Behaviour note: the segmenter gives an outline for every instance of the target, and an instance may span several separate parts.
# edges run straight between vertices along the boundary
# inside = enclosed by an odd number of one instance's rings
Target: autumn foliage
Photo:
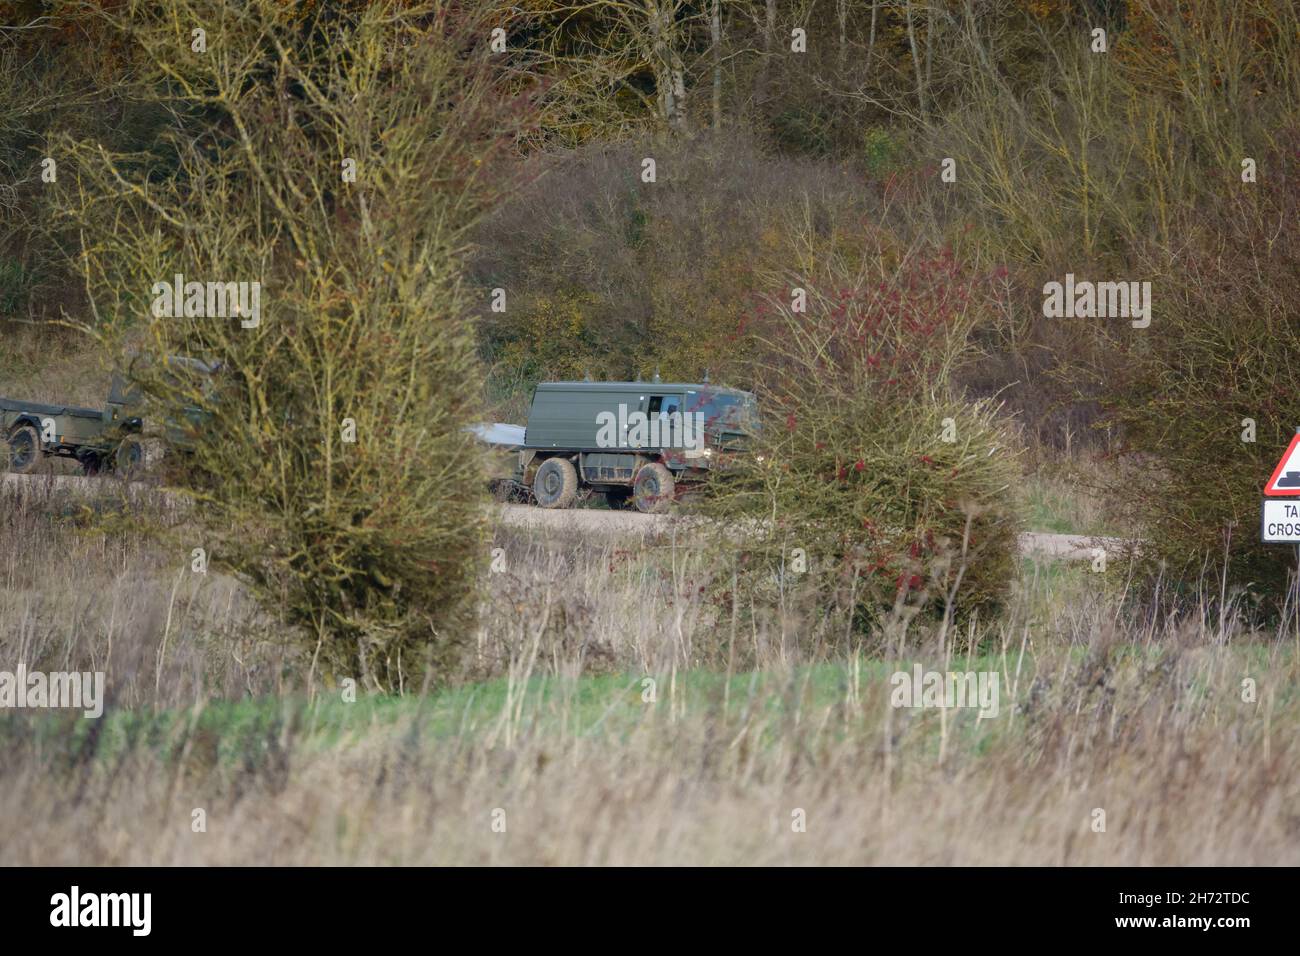
[[[706,511],[754,532],[747,561],[762,572],[748,578],[761,593],[768,585],[768,573],[778,569],[782,588],[813,593],[831,606],[869,620],[893,605],[967,614],[998,605],[1013,573],[1018,525],[1014,490],[1017,474],[1013,442],[992,403],[966,400],[953,385],[953,367],[968,356],[970,325],[998,294],[994,277],[971,275],[948,252],[912,248],[896,260],[883,253],[855,267],[840,261],[808,286],[805,312],[794,305],[799,291],[757,305],[749,318],[762,355],[752,373],[765,416],[754,459],[716,483]],[[806,577],[799,572],[796,548],[807,565]]]

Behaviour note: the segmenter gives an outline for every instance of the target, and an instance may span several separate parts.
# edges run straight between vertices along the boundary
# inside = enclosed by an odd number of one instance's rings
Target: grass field
[[[1300,553],[1263,540],[1259,489],[1300,418],[1300,257],[1300,4],[1289,2],[650,3],[336,2],[0,3],[0,397],[64,408],[6,410],[15,451],[36,431],[58,460],[0,459],[0,865],[1300,865]],[[138,388],[90,443],[67,425],[67,406],[103,407],[115,372]],[[562,510],[502,501],[517,469],[558,476]],[[594,489],[627,479],[679,498],[668,514],[641,514]],[[981,887],[1022,940],[1028,899],[997,877]],[[538,432],[538,385],[585,382],[577,394]],[[526,424],[523,455],[473,438],[481,422]],[[1116,903],[1063,893],[1071,933]],[[76,674],[104,691],[91,702],[45,701]],[[926,910],[970,903],[959,891],[915,896]],[[263,899],[273,919],[296,908],[274,891]]]
[[[1300,862],[1300,777],[1296,757],[1300,697],[1294,632],[1259,633],[1203,615],[1136,621],[1124,604],[1125,571],[1024,559],[1010,606],[999,621],[946,632],[913,618],[883,643],[829,651],[797,609],[787,617],[736,620],[685,585],[707,557],[654,537],[634,550],[568,537],[499,529],[494,545],[506,549],[507,571],[487,576],[474,673],[462,683],[348,700],[343,687],[302,687],[302,663],[277,636],[279,624],[248,602],[234,581],[188,572],[187,556],[163,554],[146,537],[93,535],[73,508],[59,514],[30,508],[8,511],[0,544],[0,659],[37,668],[103,670],[111,698],[101,720],[85,720],[65,712],[12,712],[0,717],[0,818],[10,836],[0,844],[0,863],[450,863],[764,864],[857,863],[1295,864]],[[980,719],[974,709],[891,707],[892,674],[923,670],[997,674],[998,715]]]

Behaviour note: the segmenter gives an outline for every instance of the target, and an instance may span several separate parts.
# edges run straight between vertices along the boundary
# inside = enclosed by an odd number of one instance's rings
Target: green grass
[[[628,733],[646,719],[690,719],[706,715],[776,722],[842,702],[854,677],[849,663],[823,663],[783,673],[751,672],[731,676],[703,669],[658,675],[624,674],[585,676],[575,680],[538,676],[512,689],[504,678],[442,690],[422,700],[416,696],[360,695],[353,703],[344,700],[341,692],[319,695],[312,702],[300,697],[250,699],[210,704],[200,711],[107,711],[98,722],[67,712],[14,715],[0,718],[0,741],[30,735],[69,755],[92,746],[98,758],[110,758],[138,746],[166,753],[188,735],[216,737],[223,757],[232,760],[286,732],[295,737],[295,747],[330,749],[397,729],[437,738],[490,734],[501,721],[509,698],[521,717],[518,732],[583,736],[617,736]],[[858,661],[857,683],[862,689],[888,687],[888,677],[897,670],[910,671],[914,661],[901,663],[863,658]],[[993,654],[954,658],[950,668],[959,671],[1002,670],[1001,658]],[[644,679],[655,679],[655,700],[643,701]],[[938,669],[936,661],[923,663],[923,667]]]
[[[500,727],[510,697],[512,712],[521,715],[513,733],[621,738],[648,720],[687,721],[713,717],[727,723],[756,722],[777,728],[784,722],[843,705],[855,680],[862,696],[888,694],[891,675],[920,663],[926,670],[945,670],[941,661],[908,659],[902,662],[858,658],[856,679],[851,663],[833,662],[798,668],[786,673],[750,672],[730,676],[705,669],[655,675],[655,701],[643,701],[644,675],[627,673],[566,679],[538,676],[512,689],[504,678],[450,688],[421,699],[415,696],[362,695],[350,703],[339,692],[319,695],[312,702],[300,697],[250,699],[212,703],[200,711],[108,711],[99,722],[60,712],[0,718],[0,741],[32,738],[70,758],[89,748],[97,759],[110,759],[139,747],[176,756],[187,737],[215,741],[221,763],[237,764],[276,747],[276,739],[292,736],[295,750],[317,751],[352,745],[399,731],[417,738],[485,737]],[[979,721],[969,708],[947,718],[962,736],[980,738],[1005,725],[1012,687],[1002,686],[999,719]],[[954,655],[947,668],[954,671],[1005,671],[1014,680],[1018,648],[1009,650],[1005,664],[1000,654]],[[1158,648],[1134,648],[1122,650],[1116,660],[1154,661],[1163,652]],[[1038,664],[1027,650],[1020,671],[1021,692],[1033,682]],[[1265,649],[1242,648],[1244,668]],[[1088,652],[1081,645],[1066,652],[1076,661]],[[935,722],[929,729],[937,732],[937,711],[925,712]]]
[[[1110,536],[1116,531],[1106,524],[1100,505],[1081,482],[1065,477],[1054,477],[1037,474],[1026,477],[1024,482],[1027,525],[1029,530],[1066,534]]]

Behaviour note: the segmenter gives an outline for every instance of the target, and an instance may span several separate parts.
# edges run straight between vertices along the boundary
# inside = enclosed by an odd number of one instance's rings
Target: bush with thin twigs
[[[806,311],[796,311],[795,297],[760,304],[750,318],[764,353],[752,373],[765,421],[751,452],[711,483],[704,513],[752,528],[746,580],[754,587],[806,585],[821,606],[849,609],[863,622],[877,621],[880,609],[903,603],[952,607],[966,613],[997,607],[1013,574],[1019,518],[1014,441],[992,402],[964,400],[952,385],[952,370],[965,353],[971,324],[992,295],[988,277],[970,275],[947,253],[914,248],[897,260],[883,251],[854,270],[842,263],[807,288]]]
[[[269,0],[239,5],[178,0],[162,10],[137,2],[105,15],[135,46],[143,64],[138,93],[176,119],[162,144],[171,162],[142,165],[90,142],[70,140],[65,212],[82,237],[86,286],[107,356],[139,353],[126,370],[145,393],[148,420],[164,424],[173,481],[194,502],[203,537],[174,542],[178,548],[204,547],[214,567],[231,570],[277,610],[312,658],[307,671],[388,690],[455,671],[474,612],[476,568],[485,557],[481,459],[466,426],[479,418],[481,378],[460,270],[467,229],[508,182],[496,162],[512,147],[512,131],[527,120],[526,104],[508,95],[490,52],[470,42],[484,32],[485,6],[372,4],[304,25],[294,10]],[[213,295],[183,293],[168,313],[157,298],[175,274],[200,282],[260,284],[260,315],[230,309],[212,316]],[[221,54],[187,56],[190,22],[220,26]],[[213,375],[176,368],[174,354],[221,364]]]

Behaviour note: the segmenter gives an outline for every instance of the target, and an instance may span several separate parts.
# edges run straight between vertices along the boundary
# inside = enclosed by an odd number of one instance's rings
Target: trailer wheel
[[[634,501],[637,509],[644,513],[665,513],[673,502],[675,491],[675,482],[669,470],[661,463],[653,462],[645,465],[638,471],[633,488]]]
[[[563,458],[550,458],[543,462],[536,474],[533,485],[534,496],[540,506],[550,509],[567,508],[571,506],[576,498],[578,483],[576,469],[571,462]]]
[[[24,425],[15,429],[8,437],[8,467],[10,472],[20,474],[30,472],[39,461],[41,452],[38,433],[33,427]]]

